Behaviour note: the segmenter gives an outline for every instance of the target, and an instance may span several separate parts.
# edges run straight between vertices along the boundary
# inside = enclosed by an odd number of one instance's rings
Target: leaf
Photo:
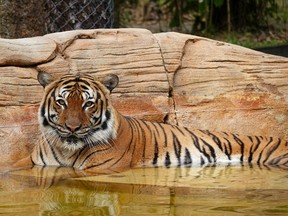
[[[213,0],[214,4],[216,7],[220,7],[224,4],[224,0]]]
[[[169,27],[173,27],[171,28],[175,27],[179,27],[180,26],[180,22],[178,14],[177,13],[175,14],[174,15],[170,22]]]
[[[205,12],[208,8],[208,0],[204,0],[200,2],[199,3],[199,12],[202,14],[206,13]]]

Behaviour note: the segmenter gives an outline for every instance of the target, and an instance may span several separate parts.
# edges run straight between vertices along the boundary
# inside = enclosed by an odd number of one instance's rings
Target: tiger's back
[[[212,132],[204,130],[196,130],[160,123],[139,120],[122,116],[111,104],[109,93],[118,85],[118,76],[109,76],[100,82],[87,75],[67,76],[56,80],[47,73],[39,74],[38,80],[45,88],[45,96],[40,107],[39,120],[44,140],[36,146],[32,156],[33,163],[41,165],[71,166],[81,169],[92,169],[96,170],[117,169],[144,166],[187,166],[213,164],[213,165],[222,164],[245,163],[272,166],[288,167],[288,142],[277,138],[257,136],[241,136],[237,134],[222,132]]]

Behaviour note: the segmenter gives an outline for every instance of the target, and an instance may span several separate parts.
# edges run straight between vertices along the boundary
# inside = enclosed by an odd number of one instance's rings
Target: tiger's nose
[[[66,123],[65,125],[67,129],[68,129],[72,132],[75,132],[81,128],[81,124],[76,125],[68,124]]]

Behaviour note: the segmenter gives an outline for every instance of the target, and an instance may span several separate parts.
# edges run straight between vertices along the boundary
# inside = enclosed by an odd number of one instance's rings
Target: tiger
[[[111,170],[120,170],[141,167],[162,167],[181,166],[185,167],[230,164],[269,166],[288,168],[288,142],[284,139],[260,136],[242,136],[236,133],[226,132],[212,132],[208,130],[195,129],[159,122],[147,121],[125,116],[119,113],[112,103],[110,94],[119,82],[119,77],[114,74],[110,74],[100,80],[86,74],[67,74],[57,78],[46,72],[38,72],[38,82],[44,87],[44,96],[40,104],[38,117],[41,133],[41,141],[37,143],[30,157],[33,165],[44,166],[62,166],[71,167],[82,170],[92,170],[96,171]]]

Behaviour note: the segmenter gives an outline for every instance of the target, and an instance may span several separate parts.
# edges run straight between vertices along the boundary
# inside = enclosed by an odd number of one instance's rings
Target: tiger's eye
[[[85,103],[85,107],[88,108],[90,108],[94,106],[94,103],[91,101],[89,101]]]
[[[64,100],[62,99],[58,99],[57,98],[56,103],[61,106],[65,106],[66,104]]]

